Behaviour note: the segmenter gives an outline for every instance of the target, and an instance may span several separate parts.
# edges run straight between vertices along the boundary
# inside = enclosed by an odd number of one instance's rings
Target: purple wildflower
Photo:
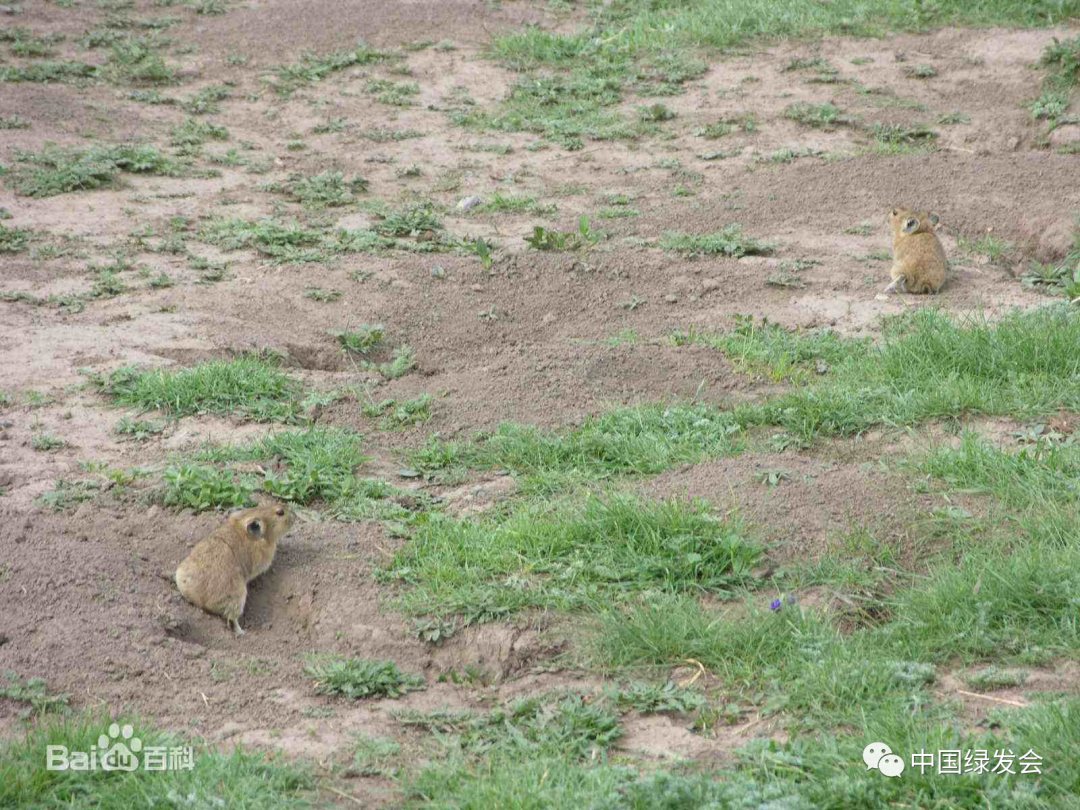
[[[770,607],[771,611],[777,611],[781,609],[782,605],[782,601],[780,599],[776,599],[771,602]]]

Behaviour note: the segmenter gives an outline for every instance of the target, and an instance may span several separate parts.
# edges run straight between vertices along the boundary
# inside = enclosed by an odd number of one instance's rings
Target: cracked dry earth
[[[433,435],[463,438],[507,420],[553,427],[571,425],[609,406],[666,399],[725,404],[768,395],[776,386],[741,373],[712,348],[671,345],[673,330],[724,331],[736,315],[752,315],[793,327],[831,327],[846,335],[876,335],[880,316],[920,306],[993,314],[1047,300],[1021,286],[1016,273],[1031,257],[1053,258],[1069,248],[1069,214],[1080,207],[1080,158],[1043,147],[1044,128],[1021,106],[1037,95],[1041,73],[1030,68],[1049,39],[1075,31],[944,30],[930,35],[755,45],[733,55],[711,57],[708,72],[666,103],[677,115],[655,138],[530,151],[535,135],[469,132],[450,123],[446,99],[465,92],[482,108],[496,107],[517,76],[482,55],[489,35],[531,24],[572,31],[579,21],[551,14],[542,3],[332,3],[325,0],[254,0],[216,17],[193,17],[171,30],[186,95],[227,79],[233,95],[211,119],[229,130],[232,146],[244,142],[270,169],[262,176],[228,164],[208,178],[124,176],[119,186],[35,200],[0,187],[6,225],[43,233],[28,251],[3,256],[0,292],[49,296],[87,291],[88,266],[123,248],[146,273],[130,272],[128,294],[88,301],[82,310],[0,301],[0,389],[13,397],[0,415],[0,669],[45,678],[77,706],[133,710],[179,732],[276,748],[322,761],[358,732],[399,736],[387,708],[470,708],[566,685],[593,688],[597,679],[560,668],[556,657],[574,650],[574,630],[561,618],[543,615],[463,630],[438,648],[422,643],[391,607],[395,587],[375,584],[370,572],[403,543],[381,524],[301,520],[283,542],[273,569],[251,586],[242,640],[178,598],[170,579],[179,560],[221,520],[108,495],[56,513],[38,500],[62,479],[87,477],[87,464],[146,468],[153,482],[172,454],[263,435],[269,427],[209,416],[184,418],[142,446],[120,440],[113,428],[123,415],[86,383],[86,372],[107,373],[121,365],[182,366],[257,350],[280,352],[287,370],[315,390],[372,382],[379,398],[436,395],[433,420],[405,431],[383,431],[349,399],[325,406],[318,422],[361,431],[372,460],[363,473],[402,485],[399,452]],[[190,244],[199,256],[230,261],[226,280],[205,286],[183,256],[141,249],[130,235],[143,227],[167,234],[172,218],[300,216],[303,209],[261,188],[294,172],[363,174],[371,200],[430,200],[448,207],[445,228],[457,235],[495,240],[502,246],[490,271],[473,255],[394,253],[346,255],[329,264],[275,265],[254,253]],[[838,521],[879,519],[900,532],[904,520],[881,506],[891,482],[863,468],[874,456],[849,448],[823,459],[787,450],[783,461],[797,479],[780,507],[754,510],[765,496],[756,475],[767,462],[754,455],[677,470],[641,486],[654,494],[697,496],[750,511],[785,556],[820,554]],[[185,113],[171,106],[139,104],[115,86],[3,84],[3,107],[33,126],[0,132],[0,160],[9,165],[16,151],[144,139],[163,147]],[[386,75],[383,66],[349,68],[282,100],[262,80],[275,66],[366,41],[380,49],[404,46],[431,31],[457,45],[405,53],[420,94],[412,107],[386,107],[362,91],[367,79]],[[935,210],[953,269],[936,300],[878,296],[888,280],[887,210],[898,203]],[[394,660],[403,670],[424,673],[429,688],[398,700],[344,707],[314,695],[299,656],[311,650]],[[934,151],[890,157],[869,153],[863,129],[809,130],[782,116],[795,101],[832,102],[864,122],[930,124],[941,133]],[[771,728],[753,718],[723,739],[705,740],[666,716],[635,719],[623,745],[644,756],[713,756]],[[386,324],[388,343],[414,346],[419,371],[381,383],[343,356],[330,332],[361,323]],[[654,245],[664,231],[712,232],[734,222],[778,249],[768,257],[689,259]],[[74,40],[93,24],[96,7],[27,3],[16,24]],[[532,252],[523,240],[535,224],[572,230],[583,213],[608,237],[589,252]],[[512,477],[481,476],[433,492],[472,514],[513,496]],[[557,208],[543,215],[456,213],[459,198],[532,194]],[[732,157],[703,160],[715,146],[694,133],[719,118],[746,112],[759,118],[757,131],[732,133],[721,145]],[[423,133],[407,141],[373,142],[350,130],[312,134],[316,124],[336,119]],[[784,68],[795,56],[827,58],[847,83],[815,84]],[[988,232],[1016,247],[1002,262],[962,249]],[[355,205],[324,212],[338,228],[370,225],[371,211]],[[640,215],[602,221],[595,214],[613,194],[627,197]],[[471,667],[487,674],[484,689],[437,681],[437,676]],[[766,279],[801,259],[798,286],[771,286]],[[820,153],[781,164],[758,159],[786,147]],[[911,80],[901,67],[914,60],[938,69],[933,81]],[[0,734],[16,733],[15,709],[0,700]],[[40,432],[67,442],[52,453],[32,449]],[[344,293],[329,303],[303,297],[313,285]],[[176,286],[155,290],[144,280],[165,271]],[[951,111],[963,111],[965,123],[937,125]],[[398,167],[421,165],[421,177],[399,177]],[[1080,137],[1065,126],[1051,146]],[[632,117],[640,100],[627,99],[622,110]]]

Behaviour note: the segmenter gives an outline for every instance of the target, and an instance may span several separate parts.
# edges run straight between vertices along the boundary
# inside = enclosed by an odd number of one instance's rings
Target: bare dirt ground
[[[463,438],[505,420],[564,427],[610,405],[689,397],[717,405],[768,394],[769,383],[747,377],[707,346],[671,346],[672,330],[726,331],[735,315],[752,315],[795,327],[829,326],[847,335],[876,335],[879,316],[930,304],[958,313],[1032,305],[1046,299],[1021,287],[1016,272],[1029,258],[1067,248],[1053,233],[1080,204],[1080,159],[1041,144],[1045,127],[1022,106],[1038,95],[1039,72],[1030,68],[1055,31],[944,30],[930,35],[763,45],[712,60],[708,74],[665,103],[678,114],[658,138],[531,151],[532,135],[468,132],[447,120],[446,98],[464,92],[485,109],[498,105],[516,76],[482,56],[488,35],[532,23],[567,31],[574,21],[550,15],[542,3],[341,3],[255,0],[217,17],[191,16],[167,33],[192,50],[172,57],[186,77],[178,96],[229,80],[233,95],[212,118],[232,135],[213,152],[247,141],[272,170],[260,176],[225,164],[209,179],[123,176],[122,187],[31,200],[0,185],[0,205],[13,215],[5,224],[71,238],[69,254],[36,261],[28,252],[3,257],[0,291],[47,295],[88,290],[87,261],[101,261],[146,224],[165,234],[172,217],[298,215],[301,209],[260,187],[295,172],[342,171],[369,179],[368,199],[427,199],[450,207],[448,231],[496,240],[503,247],[489,272],[477,258],[442,254],[348,255],[328,264],[274,266],[248,250],[226,254],[199,244],[197,254],[231,262],[226,280],[203,286],[184,257],[147,251],[128,254],[154,276],[165,270],[177,285],[157,290],[132,276],[129,294],[88,302],[82,312],[0,302],[0,388],[15,400],[0,415],[0,669],[46,678],[77,705],[136,711],[182,733],[273,747],[323,762],[357,732],[392,734],[386,708],[466,708],[584,680],[550,663],[574,646],[569,629],[545,615],[463,631],[436,649],[422,643],[386,604],[395,590],[372,582],[371,570],[403,543],[378,524],[302,520],[283,543],[273,569],[252,585],[242,640],[179,598],[169,578],[188,549],[221,519],[103,498],[57,514],[36,500],[89,462],[161,471],[171,453],[262,434],[269,428],[214,418],[185,418],[145,446],[121,441],[112,428],[122,415],[86,384],[85,370],[108,372],[122,365],[185,365],[259,349],[279,351],[305,385],[323,390],[365,380],[327,333],[357,323],[386,323],[389,342],[413,345],[420,371],[380,385],[379,398],[436,394],[435,418],[409,431],[382,431],[348,399],[326,407],[319,423],[355,428],[377,460],[367,474],[395,476],[397,449],[419,446],[431,433]],[[879,521],[886,531],[903,531],[888,472],[867,474],[870,456],[849,443],[833,456],[754,456],[673,471],[645,486],[658,493],[709,497],[722,509],[743,508],[792,556],[815,555],[852,521]],[[174,107],[139,104],[114,86],[2,84],[3,110],[32,122],[30,129],[0,131],[0,160],[10,166],[15,151],[145,139],[163,145],[185,114]],[[282,101],[262,81],[272,68],[312,52],[354,47],[358,38],[388,49],[426,38],[453,40],[456,49],[409,52],[405,62],[422,90],[414,107],[387,107],[362,91],[366,79],[387,75],[382,66],[349,68]],[[954,268],[938,298],[878,298],[889,277],[887,211],[897,203],[934,210]],[[298,656],[313,651],[392,659],[404,670],[425,673],[430,688],[394,702],[345,706],[314,696]],[[800,100],[830,102],[865,121],[931,125],[941,133],[935,152],[891,157],[859,152],[870,140],[862,129],[804,129],[781,113]],[[780,247],[772,257],[688,259],[647,244],[666,231],[710,232],[733,222]],[[703,740],[664,718],[645,718],[631,730],[625,745],[650,755],[719,753],[742,739]],[[67,35],[71,57],[92,59],[73,45],[99,11],[34,2],[0,23]],[[611,237],[589,252],[530,252],[523,240],[536,223],[571,231],[583,213]],[[454,213],[460,197],[531,194],[558,207],[548,216]],[[312,135],[314,125],[339,117],[356,125],[420,130],[423,137],[377,144],[350,130]],[[827,58],[852,83],[812,84],[784,68],[794,56]],[[747,112],[757,116],[759,128],[711,143],[693,133],[722,117]],[[988,232],[1016,246],[1004,262],[963,250],[957,239],[978,240]],[[595,214],[611,194],[626,195],[640,216],[601,221]],[[798,272],[803,287],[766,285],[768,277],[794,259],[818,260]],[[486,688],[435,682],[439,675],[471,666],[487,674]],[[783,466],[794,478],[769,501],[758,472]],[[371,215],[354,206],[329,211],[342,227],[362,227]],[[784,147],[824,151],[783,164],[757,160]],[[30,446],[41,431],[61,437],[68,445],[47,454]],[[341,299],[321,304],[302,296],[312,286],[344,291]],[[937,68],[933,80],[909,79],[903,68],[915,62]],[[0,732],[15,733],[14,710],[0,700]],[[707,162],[698,156],[722,147],[740,154]],[[467,149],[492,142],[514,148],[506,154]],[[968,116],[961,124],[935,123],[953,110]],[[25,404],[24,391],[46,394],[47,404]],[[397,168],[421,165],[421,177],[400,178]],[[371,779],[369,797],[387,786]]]

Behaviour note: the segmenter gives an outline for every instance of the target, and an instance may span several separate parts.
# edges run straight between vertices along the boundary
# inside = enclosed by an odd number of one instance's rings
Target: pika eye
[[[907,220],[905,224],[905,228],[912,228],[918,225],[918,220],[912,218]]]
[[[276,514],[279,516],[284,516],[285,512],[284,508],[280,507],[276,510]]]

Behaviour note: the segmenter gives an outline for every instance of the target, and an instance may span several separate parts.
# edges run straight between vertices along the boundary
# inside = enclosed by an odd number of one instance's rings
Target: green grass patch
[[[95,189],[112,185],[121,173],[179,176],[182,170],[180,165],[160,152],[157,148],[147,145],[125,144],[110,146],[97,145],[84,149],[62,149],[53,144],[47,144],[41,152],[16,150],[16,161],[24,166],[15,168],[6,178],[6,182],[17,194],[34,197],[48,197],[70,192]]]
[[[310,428],[305,430],[278,432],[258,441],[242,445],[208,448],[197,456],[193,465],[201,468],[207,479],[217,482],[223,497],[221,505],[242,494],[245,498],[257,489],[280,499],[308,506],[323,505],[328,516],[344,521],[375,519],[410,522],[414,516],[394,499],[405,492],[381,480],[361,477],[356,471],[371,459],[362,452],[361,436],[345,429]],[[279,472],[265,472],[259,477],[236,472],[226,465],[252,462],[272,464]],[[429,506],[427,499],[414,493],[413,500]]]
[[[543,500],[523,502],[506,515],[465,520],[430,514],[379,578],[411,584],[401,600],[408,613],[462,614],[466,624],[487,621],[527,608],[571,610],[616,602],[628,594],[649,591],[669,593],[723,593],[750,580],[749,572],[762,553],[737,520],[719,520],[703,502],[647,502],[627,495],[613,495],[549,503]]]
[[[221,416],[235,414],[260,422],[287,422],[299,420],[301,414],[299,382],[266,361],[251,356],[229,361],[213,361],[190,368],[143,370],[126,365],[95,381],[99,388],[117,404],[147,410],[161,410],[168,416],[176,418],[207,413]]]
[[[624,475],[653,475],[678,464],[693,463],[712,456],[732,455],[741,451],[743,444],[740,427],[732,415],[704,406],[674,405],[642,406],[618,409],[588,419],[578,428],[562,433],[509,423],[501,425],[491,434],[476,442],[447,442],[435,439],[414,454],[412,462],[420,469],[434,474],[466,465],[486,469],[508,469],[522,476],[527,487],[550,492],[575,483]]]
[[[757,741],[737,751],[734,764],[718,771],[707,767],[635,769],[605,756],[605,747],[619,739],[613,731],[599,736],[600,716],[584,727],[590,731],[588,762],[548,752],[549,746],[527,746],[518,740],[490,746],[491,755],[483,761],[460,755],[427,765],[423,771],[406,779],[410,807],[499,807],[508,810],[551,810],[568,807],[603,808],[607,810],[744,810],[748,808],[873,808],[911,806],[974,810],[999,801],[1008,806],[1064,810],[1073,806],[1080,770],[1070,752],[1080,739],[1080,701],[1068,700],[995,714],[994,731],[965,734],[923,716],[867,717],[845,734],[802,735],[788,743]],[[900,778],[887,778],[863,765],[862,752],[868,741],[886,741],[908,766]],[[988,762],[983,773],[937,774],[937,751],[985,752]],[[453,739],[464,738],[475,718],[432,717],[428,727]],[[922,751],[935,754],[934,768],[912,766],[912,755]],[[1012,773],[997,773],[1000,750]],[[1039,771],[1027,771],[1024,762],[1034,762]]]
[[[101,736],[117,730],[116,739],[127,733],[140,740],[143,751],[150,747],[176,748],[192,743],[135,720],[90,714],[36,724],[17,738],[5,743],[0,758],[0,806],[25,808],[92,807],[108,810],[141,806],[173,807],[177,806],[255,808],[278,810],[309,807],[308,795],[314,785],[310,774],[300,767],[239,749],[227,754],[194,744],[193,768],[144,771],[144,759],[140,757],[138,771],[95,771],[46,770],[46,746],[64,746],[70,751],[89,752]]]
[[[776,381],[784,380],[805,382],[825,373],[833,366],[851,357],[864,356],[869,348],[869,341],[844,339],[829,329],[792,330],[771,322],[766,318],[755,320],[753,316],[736,316],[734,329],[722,335],[706,335],[692,330],[674,333],[671,339],[676,345],[703,344],[716,348],[732,361],[741,372],[756,376],[760,375]]]
[[[1026,312],[1015,311],[993,323],[981,315],[955,318],[927,308],[887,323],[881,346],[857,350],[833,367],[832,373],[821,384],[784,394],[760,406],[744,406],[734,413],[740,425],[769,424],[782,426],[790,433],[810,440],[816,435],[853,435],[876,425],[912,425],[934,418],[960,417],[976,414],[1033,418],[1061,409],[1080,410],[1080,357],[1072,348],[1080,335],[1080,313],[1063,306],[1050,306]]]

